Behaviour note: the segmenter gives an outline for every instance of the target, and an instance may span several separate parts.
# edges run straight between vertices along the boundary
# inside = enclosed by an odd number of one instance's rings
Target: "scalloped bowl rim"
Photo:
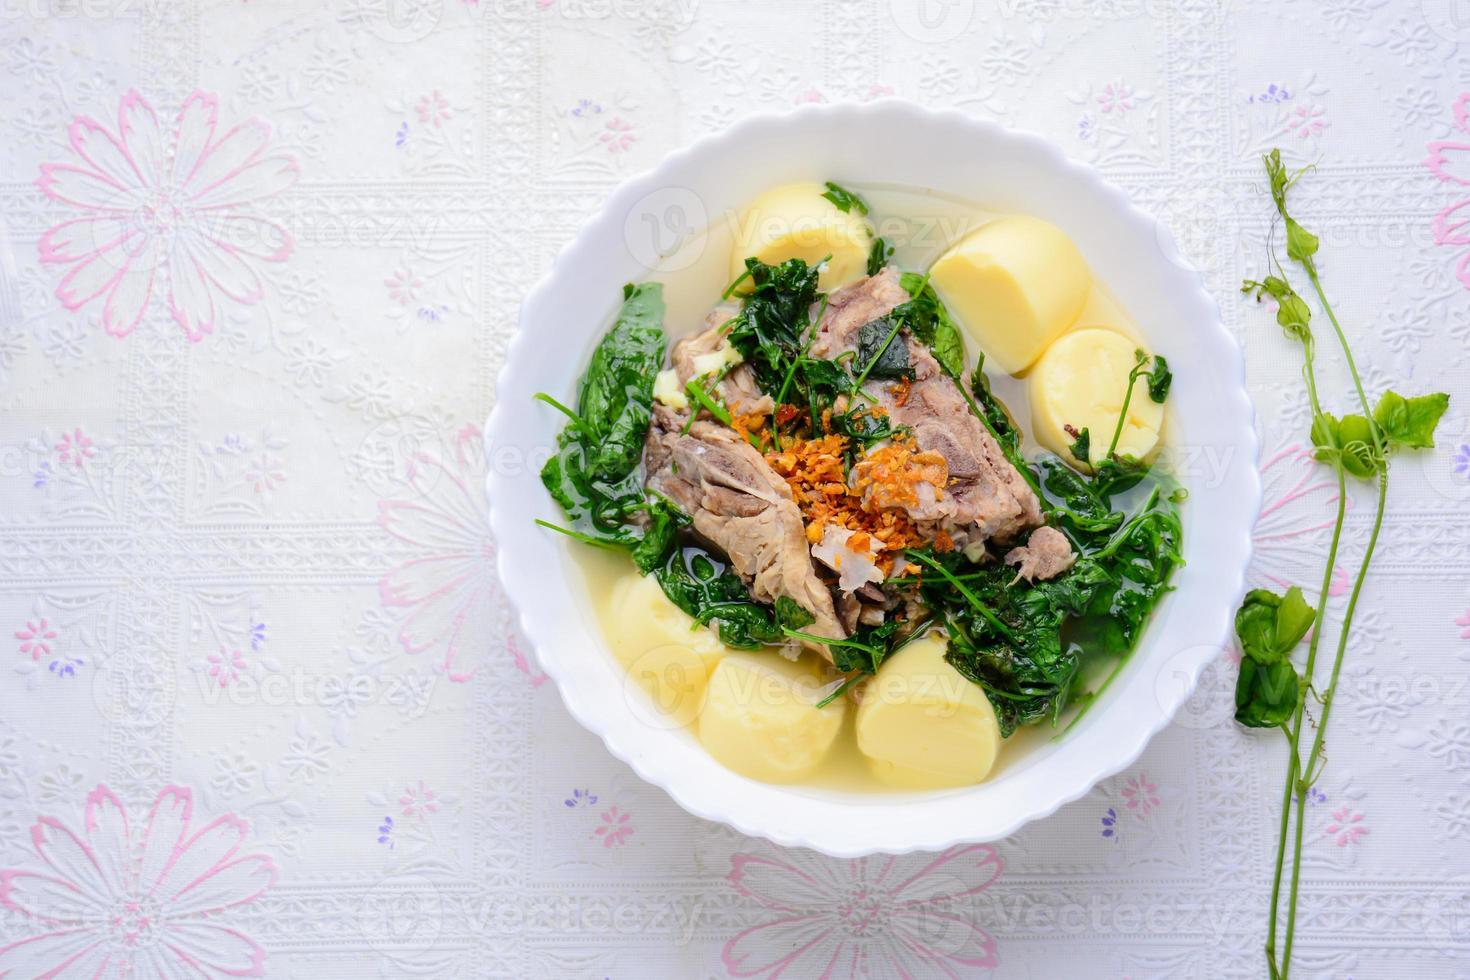
[[[520,630],[573,717],[646,781],[663,789],[689,813],[786,846],[804,846],[837,857],[939,850],[958,843],[997,840],[1079,798],[1101,781],[1131,764],[1191,694],[1203,669],[1230,641],[1233,613],[1243,588],[1261,496],[1253,406],[1246,392],[1243,355],[1197,271],[1181,257],[1170,233],[1091,167],[1071,160],[1045,138],[953,111],[934,111],[896,98],[860,104],[807,105],[786,113],[753,116],[668,155],[653,169],[622,183],[580,228],[521,306],[520,322],[497,380],[495,406],[486,425],[487,491],[498,573]],[[1158,255],[1136,272],[1171,309],[1184,309],[1198,329],[1168,353],[1178,380],[1171,409],[1189,431],[1209,434],[1204,442],[1232,453],[1218,486],[1192,490],[1185,508],[1187,564],[1115,683],[1067,738],[1052,741],[1028,765],[976,786],[933,794],[878,794],[844,797],[751,781],[725,769],[689,738],[650,727],[629,699],[608,695],[608,669],[620,671],[586,611],[580,583],[573,583],[565,545],[531,526],[532,516],[556,516],[531,467],[496,466],[497,451],[510,447],[528,459],[525,434],[538,425],[529,395],[538,390],[569,391],[612,307],[595,300],[596,323],[551,316],[570,288],[642,278],[624,233],[645,201],[673,188],[714,187],[706,196],[727,193],[711,174],[757,189],[783,182],[769,156],[747,171],[732,173],[733,161],[760,148],[815,140],[814,132],[825,136],[809,155],[832,158],[832,179],[887,180],[895,168],[928,167],[931,172],[985,169],[995,158],[955,158],[939,152],[953,144],[972,144],[1010,155],[1016,181],[1037,180],[1107,217],[1110,247],[1090,249],[1068,215],[1039,213],[1069,230],[1093,266],[1122,260],[1110,254],[1152,244]],[[561,372],[530,366],[550,318],[561,328],[587,334]],[[927,162],[890,161],[879,175],[868,160],[843,167],[856,153],[891,154],[895,131],[936,151]],[[1208,557],[1208,574],[1196,577],[1196,563]],[[895,181],[934,188],[941,180]],[[531,575],[516,570],[536,567],[556,572]],[[1201,401],[1200,379],[1214,400]],[[1172,613],[1188,605],[1187,623]],[[969,194],[990,204],[994,195]],[[738,193],[728,206],[750,198]]]

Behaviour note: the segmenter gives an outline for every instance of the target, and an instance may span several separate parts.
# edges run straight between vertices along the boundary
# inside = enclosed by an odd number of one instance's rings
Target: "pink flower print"
[[[65,308],[74,311],[101,297],[103,329],[115,337],[127,336],[141,320],[156,288],[166,292],[168,311],[192,342],[213,331],[224,300],[253,305],[264,293],[257,264],[283,261],[292,253],[292,240],[284,227],[251,215],[249,205],[282,192],[296,182],[300,169],[292,156],[266,154],[272,130],[266,122],[252,117],[219,135],[217,96],[197,91],[188,97],[168,132],[146,100],[134,90],[121,98],[115,135],[92,117],[76,116],[68,131],[76,163],[43,164],[37,186],[50,200],[80,209],[82,215],[47,230],[39,244],[41,262],[71,266],[55,290]]]
[[[388,288],[390,298],[401,305],[406,306],[416,303],[420,290],[425,283],[409,270],[403,269],[397,269],[383,281]]]
[[[1120,80],[1108,83],[1096,97],[1101,112],[1122,115],[1131,110],[1135,107],[1134,90],[1126,83]]]
[[[425,816],[438,812],[439,806],[434,791],[427,786],[423,780],[419,780],[415,786],[408,786],[399,798],[399,803],[403,806],[402,815],[406,817]]]
[[[1368,830],[1360,824],[1363,819],[1363,815],[1347,806],[1343,806],[1336,810],[1324,830],[1325,836],[1332,838],[1338,847],[1346,847],[1357,842]]]
[[[207,661],[209,665],[207,669],[210,676],[215,679],[219,687],[225,688],[239,679],[246,669],[246,665],[241,651],[237,649],[232,651],[222,648],[219,652],[208,656]]]
[[[44,617],[39,617],[35,622],[27,621],[24,628],[15,632],[14,637],[21,641],[19,653],[23,655],[29,654],[34,662],[51,654],[51,642],[57,638],[58,634]]]
[[[506,646],[512,656],[514,664],[519,671],[526,675],[533,688],[538,688],[548,680],[548,676],[538,668],[534,666],[526,655],[515,635],[513,625],[507,624]]]
[[[614,154],[626,152],[637,139],[634,133],[632,124],[620,117],[614,117],[607,122],[603,132],[599,135],[599,139],[605,146],[608,152]]]
[[[972,898],[991,887],[1003,868],[995,850],[986,844],[953,848],[940,855],[881,856],[839,863],[796,850],[769,857],[751,854],[734,854],[727,880],[738,893],[772,911],[776,917],[739,933],[724,945],[721,958],[727,970],[736,977],[857,977],[862,976],[957,977],[997,966],[996,940],[976,925],[978,908]]]
[[[415,455],[408,477],[412,492],[406,499],[379,501],[378,523],[391,535],[421,553],[383,576],[379,583],[380,599],[385,606],[409,608],[410,613],[399,628],[398,639],[406,653],[437,650],[450,681],[467,682],[474,674],[459,662],[462,652],[488,647],[496,620],[495,548],[490,532],[482,488],[485,470],[481,430],[468,425],[455,435],[448,459],[427,452]]]
[[[92,440],[86,436],[81,428],[77,427],[70,433],[64,433],[54,447],[61,464],[70,464],[81,470],[86,460],[95,457],[96,449]]]
[[[1440,181],[1465,186],[1470,184],[1470,91],[1458,96],[1452,107],[1455,128],[1465,135],[1452,140],[1432,141],[1426,145],[1429,155],[1423,163]],[[1464,198],[1448,205],[1437,213],[1430,224],[1436,245],[1463,247],[1470,244],[1470,198]],[[1470,290],[1470,249],[1461,254],[1456,266],[1457,279]]]
[[[1460,638],[1470,640],[1470,608],[1466,612],[1455,620],[1455,625],[1463,627],[1460,633]]]
[[[601,839],[604,848],[610,848],[624,844],[634,831],[630,823],[630,815],[613,805],[599,815],[601,822],[594,830],[594,839]]]
[[[894,89],[889,85],[876,83],[870,86],[866,96],[869,99],[873,99],[887,97],[894,95]]]
[[[1325,118],[1325,108],[1319,105],[1311,105],[1299,104],[1292,111],[1288,119],[1288,128],[1293,129],[1298,137],[1303,139],[1321,134],[1328,124]]]
[[[249,834],[249,823],[235,815],[223,815],[194,832],[192,790],[171,785],[160,792],[145,818],[137,822],[108,787],[100,785],[86,797],[81,836],[53,817],[39,816],[30,833],[40,864],[0,871],[0,906],[34,924],[31,934],[0,946],[0,976],[156,977],[185,975],[214,978],[264,975],[265,952],[257,942],[227,923],[231,916],[260,898],[275,882],[276,870],[269,856],[257,853],[240,856]]]
[[[1294,583],[1307,582],[1314,578],[1319,582],[1321,554],[1324,546],[1317,538],[1334,524],[1337,490],[1335,483],[1319,476],[1318,464],[1309,448],[1292,444],[1265,460],[1261,467],[1265,501],[1254,529],[1254,555],[1252,568],[1255,576],[1283,589]],[[1339,596],[1347,590],[1349,581],[1346,571],[1339,566],[1334,568],[1328,595]]]
[[[251,460],[244,474],[244,480],[258,496],[269,497],[271,491],[285,481],[285,473],[280,459],[269,453],[261,453]]]
[[[814,87],[801,92],[797,95],[794,100],[796,104],[818,104],[826,101],[825,97],[820,90]]]
[[[451,118],[452,114],[449,104],[440,91],[436,89],[420,98],[416,105],[415,110],[420,122],[427,125],[431,125],[435,128],[441,128],[442,123]]]
[[[1142,772],[1126,781],[1122,791],[1123,800],[1127,808],[1134,811],[1141,817],[1147,816],[1150,812],[1160,805],[1160,799],[1157,794],[1158,787]]]

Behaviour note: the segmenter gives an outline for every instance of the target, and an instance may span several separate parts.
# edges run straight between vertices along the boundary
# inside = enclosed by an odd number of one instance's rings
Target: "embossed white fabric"
[[[1390,518],[1354,633],[1322,777],[1309,806],[1296,970],[1302,977],[1470,977],[1470,374],[1470,14],[1451,0],[865,0],[782,3],[693,0],[13,1],[0,21],[0,975],[267,976],[659,977],[748,976],[1258,977],[1283,760],[1281,741],[1233,726],[1229,651],[1185,712],[1134,765],[1057,814],[996,845],[847,863],[777,848],[686,816],[576,726],[514,636],[491,571],[479,434],[520,298],[614,183],[749,112],[896,94],[1041,132],[1101,170],[1172,227],[1244,343],[1263,442],[1266,492],[1253,583],[1309,582],[1318,572],[1335,491],[1307,456],[1299,351],[1237,287],[1264,270],[1270,212],[1257,156],[1271,146],[1319,167],[1296,191],[1302,218],[1323,236],[1322,267],[1371,390],[1447,390],[1453,398],[1437,449],[1395,462]],[[1337,618],[1367,530],[1370,500],[1356,493],[1331,611]],[[1340,413],[1351,405],[1341,358],[1323,342],[1326,400]]]

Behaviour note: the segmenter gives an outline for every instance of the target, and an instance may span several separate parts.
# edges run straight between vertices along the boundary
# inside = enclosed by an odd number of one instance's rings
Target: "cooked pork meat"
[[[698,334],[685,338],[674,345],[671,356],[681,387],[694,377],[707,372],[701,366],[701,358],[707,364],[718,364],[721,359],[718,355],[728,347],[728,341],[720,329],[738,311],[738,307],[722,306],[716,308],[705,321],[705,330]],[[732,368],[716,387],[716,392],[722,401],[737,415],[770,413],[774,406],[774,399],[760,391],[752,371],[748,365],[739,364]]]
[[[645,453],[650,486],[673,500],[692,520],[694,532],[709,545],[722,551],[758,601],[771,602],[782,595],[790,597],[816,618],[807,631],[836,639],[847,635],[838,620],[830,592],[817,575],[811,559],[802,517],[784,480],[772,470],[758,451],[731,429],[711,422],[696,421],[685,434],[680,431],[681,417],[662,407],[656,410]]]
[[[1049,526],[1040,526],[1032,532],[1026,545],[1012,549],[1005,557],[1005,563],[1018,566],[1018,576],[1030,581],[1051,579],[1071,568],[1077,559],[1069,541],[1059,530]]]
[[[994,538],[1004,542],[1014,540],[1025,530],[1041,523],[1040,505],[1035,493],[1005,457],[996,440],[970,410],[966,399],[924,344],[905,334],[910,366],[916,375],[907,389],[897,393],[890,382],[871,382],[867,385],[897,424],[912,428],[919,450],[939,452],[948,464],[948,483],[909,508],[912,518],[922,522],[942,522],[958,545]],[[861,325],[888,313],[909,298],[896,269],[890,267],[833,293],[812,348],[814,355],[830,358],[857,347]]]

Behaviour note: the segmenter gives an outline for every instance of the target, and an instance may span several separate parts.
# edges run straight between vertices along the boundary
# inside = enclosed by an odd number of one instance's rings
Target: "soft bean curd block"
[[[815,706],[828,691],[822,672],[809,659],[794,663],[775,653],[735,653],[723,659],[710,677],[707,696],[699,718],[699,737],[710,754],[732,770],[766,782],[789,782],[811,775],[830,752],[841,728],[847,703],[839,698],[822,709]]]
[[[1147,377],[1141,375],[1134,380],[1125,415],[1121,413],[1139,348],[1135,341],[1113,329],[1090,327],[1065,334],[1047,350],[1029,377],[1033,428],[1038,443],[1072,461],[1070,448],[1082,430],[1088,430],[1091,460],[1100,460],[1105,456],[1115,431],[1119,431],[1116,453],[1143,459],[1156,448],[1164,418],[1164,406],[1150,399]]]
[[[1031,366],[1053,340],[1074,323],[1084,306],[1092,280],[1086,263],[1068,236],[1054,225],[1030,216],[1006,216],[984,225],[944,253],[931,269],[931,282],[956,318],[995,366],[1013,375]]]
[[[731,253],[730,274],[733,280],[746,270],[745,259],[754,257],[767,264],[776,265],[794,257],[814,265],[830,255],[820,277],[820,288],[832,289],[861,276],[864,272],[873,236],[865,218],[855,207],[845,213],[824,196],[824,185],[811,181],[777,187],[758,196],[735,219],[735,246]]]
[[[654,578],[633,575],[620,578],[613,587],[611,606],[619,623],[611,635],[613,652],[628,672],[629,681],[650,697],[654,708],[676,725],[686,725],[695,720],[703,703],[708,676],[728,651],[709,630],[703,628],[667,598]]]
[[[945,638],[932,634],[911,643],[892,656],[865,685],[856,715],[856,741],[875,775],[887,783],[910,788],[935,788],[975,784],[986,777],[996,758],[1001,739],[995,713],[982,690],[945,661]]]

